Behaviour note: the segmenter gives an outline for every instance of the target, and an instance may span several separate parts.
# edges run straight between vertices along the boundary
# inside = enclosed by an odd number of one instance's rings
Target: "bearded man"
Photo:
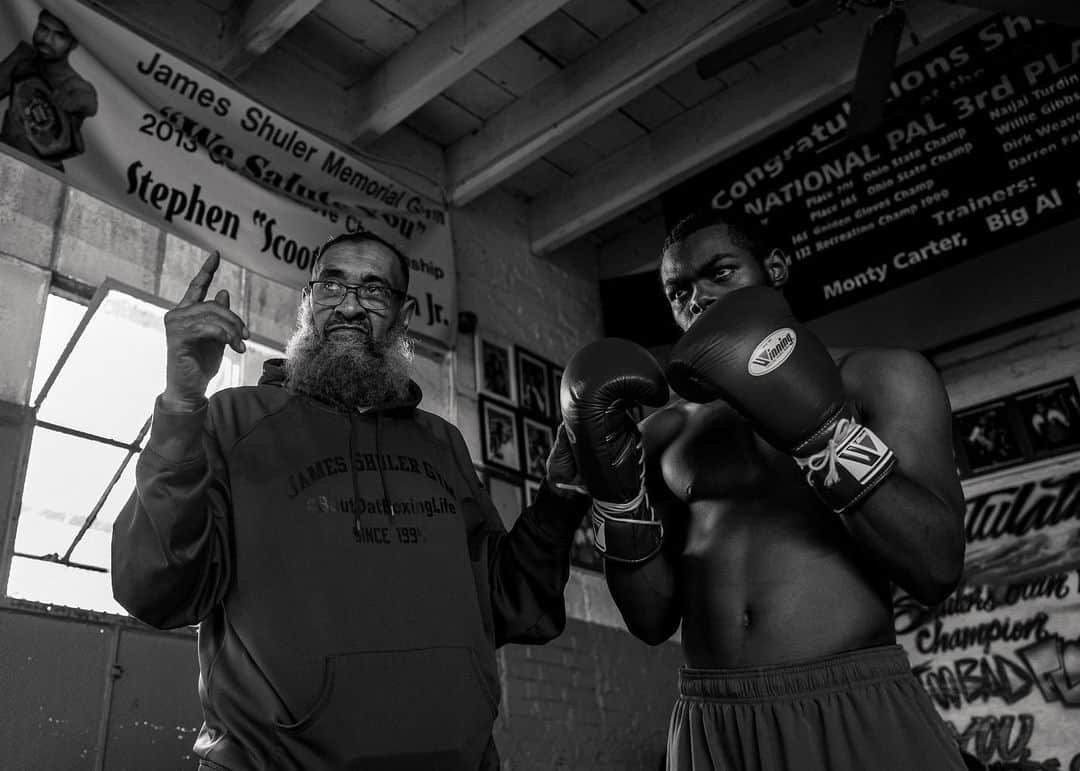
[[[156,402],[151,434],[138,462],[135,492],[114,525],[112,563],[114,596],[137,618],[160,629],[199,624],[200,697],[205,720],[194,747],[202,769],[498,769],[499,761],[491,736],[500,690],[493,650],[506,642],[543,643],[559,635],[565,626],[564,588],[569,575],[569,551],[589,500],[566,483],[547,482],[508,533],[477,477],[460,431],[419,407],[421,391],[409,377],[410,349],[406,331],[416,303],[407,293],[410,262],[395,246],[367,232],[334,237],[321,250],[298,310],[298,330],[288,344],[286,360],[267,361],[259,386],[225,389],[207,400],[204,389],[219,368],[225,345],[244,352],[248,328],[230,308],[227,291],[204,301],[220,257],[212,253],[177,307],[166,314],[167,386]]]

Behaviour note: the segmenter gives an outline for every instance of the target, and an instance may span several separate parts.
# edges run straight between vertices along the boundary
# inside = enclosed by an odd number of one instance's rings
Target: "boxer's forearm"
[[[897,470],[854,511],[842,517],[853,538],[867,553],[873,563],[882,566],[882,572],[919,602],[929,606],[940,603],[954,590],[962,574],[965,544],[962,518],[936,495]]]
[[[678,627],[681,619],[681,609],[677,598],[674,566],[667,552],[661,552],[646,563],[635,565],[619,563],[609,560],[605,561],[605,578],[613,598],[630,632],[643,641],[651,645],[657,645],[669,639]]]

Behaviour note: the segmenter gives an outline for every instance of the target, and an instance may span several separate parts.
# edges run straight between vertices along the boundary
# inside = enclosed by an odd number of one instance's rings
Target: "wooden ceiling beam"
[[[731,157],[832,101],[847,95],[853,86],[860,50],[872,15],[861,13],[837,20],[826,27],[820,45],[773,62],[763,73],[750,77],[692,109],[667,124],[535,199],[530,206],[530,235],[532,250],[541,255],[568,243],[724,159]],[[905,39],[901,60],[925,51],[989,15],[957,5],[932,3],[909,6],[909,20],[923,40],[917,51]]]
[[[603,41],[565,69],[553,75],[487,121],[481,130],[458,141],[446,151],[450,199],[461,206],[492,188],[578,132],[717,47],[734,40],[758,24],[791,7],[786,0],[665,0]]]
[[[320,0],[253,0],[245,5],[239,2],[228,18],[222,56],[214,65],[217,69],[234,80],[240,77],[258,57],[265,53],[319,4]]]
[[[461,78],[565,4],[568,0],[464,0],[449,10],[388,59],[365,81],[351,89],[346,112],[356,144],[364,144],[385,133]]]

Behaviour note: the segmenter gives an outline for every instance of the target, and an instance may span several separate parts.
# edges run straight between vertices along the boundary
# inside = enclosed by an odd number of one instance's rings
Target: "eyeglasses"
[[[350,292],[355,292],[358,302],[365,307],[370,309],[381,310],[388,308],[392,299],[402,299],[407,293],[392,288],[383,283],[372,282],[356,285],[345,284],[330,280],[308,282],[313,300],[317,305],[334,307],[341,303]]]

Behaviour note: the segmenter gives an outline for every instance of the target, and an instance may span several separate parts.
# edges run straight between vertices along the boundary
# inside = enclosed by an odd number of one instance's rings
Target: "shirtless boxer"
[[[834,358],[792,315],[778,289],[789,275],[782,253],[764,248],[749,229],[705,212],[677,224],[664,247],[660,276],[675,319],[684,334],[672,352],[666,378],[648,352],[625,340],[608,339],[589,344],[570,361],[563,376],[564,419],[579,479],[594,498],[594,525],[608,585],[630,632],[651,645],[667,641],[681,624],[685,660],[668,737],[668,770],[715,769],[926,771],[965,769],[957,747],[912,673],[892,629],[891,584],[930,606],[951,594],[961,575],[964,551],[962,495],[952,454],[950,406],[939,376],[923,357],[905,350],[862,349]],[[669,384],[680,397],[642,422],[640,433],[625,408],[633,403],[664,406]]]

